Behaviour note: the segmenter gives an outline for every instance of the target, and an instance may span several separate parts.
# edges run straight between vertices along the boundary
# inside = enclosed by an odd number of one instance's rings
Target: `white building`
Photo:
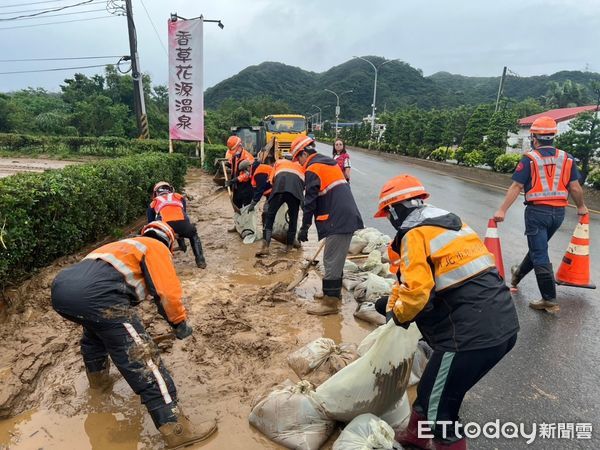
[[[558,134],[560,134],[570,130],[570,123],[576,116],[584,112],[600,110],[594,105],[587,106],[555,109],[544,112],[519,119],[519,129],[517,133],[509,133],[507,153],[514,153],[521,154],[530,151],[529,132],[530,127],[535,119],[544,116],[548,116],[552,118],[557,122]]]

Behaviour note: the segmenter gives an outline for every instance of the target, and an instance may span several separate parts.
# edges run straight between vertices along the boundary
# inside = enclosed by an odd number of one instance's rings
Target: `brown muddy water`
[[[226,195],[216,193],[210,177],[192,169],[188,176],[189,214],[198,225],[208,264],[207,270],[196,269],[190,248],[186,254],[176,253],[174,259],[183,287],[194,336],[183,341],[167,341],[160,344],[163,361],[175,379],[180,404],[193,421],[216,416],[220,430],[212,439],[190,448],[239,450],[282,449],[248,425],[248,416],[255,401],[264,393],[287,378],[298,380],[285,361],[290,353],[313,339],[325,336],[340,342],[358,343],[375,327],[352,317],[357,304],[351,295],[345,293],[342,314],[318,318],[304,313],[305,305],[320,288],[320,277],[315,271],[292,293],[285,292],[285,287],[296,275],[303,261],[316,251],[316,234],[303,249],[284,254],[282,244],[273,242],[271,256],[258,260],[253,256],[261,244],[243,245],[238,235],[226,231],[232,223],[232,211]],[[58,271],[82,258],[83,253],[59,260],[19,287],[7,293],[8,305],[4,320],[0,324],[0,448],[21,449],[93,449],[97,450],[163,448],[162,440],[141,402],[113,367],[111,371],[116,381],[111,393],[96,393],[89,390],[78,346],[81,329],[57,316],[50,307],[49,290],[52,280]],[[138,308],[143,321],[152,336],[168,332],[167,324],[158,316],[152,304],[147,303]],[[325,448],[330,448],[334,435]]]

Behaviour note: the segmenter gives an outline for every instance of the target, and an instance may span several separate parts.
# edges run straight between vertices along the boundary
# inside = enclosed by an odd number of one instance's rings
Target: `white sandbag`
[[[287,359],[289,366],[296,374],[301,379],[310,381],[313,385],[319,385],[331,376],[358,358],[357,347],[355,344],[343,344],[337,345],[332,339],[326,338],[320,338],[311,342],[289,355]]]
[[[261,238],[261,236],[258,236],[257,229],[257,225],[256,210],[248,212],[246,208],[242,208],[240,213],[234,213],[234,217],[235,225],[237,231],[242,238],[244,244],[250,244]]]
[[[287,245],[287,234],[289,226],[288,210],[288,206],[284,203],[279,209],[275,217],[273,226],[272,239]]]
[[[369,272],[376,268],[378,273],[382,264],[381,260],[382,256],[378,250],[373,250],[375,251],[370,252],[368,257],[366,261],[360,266],[360,270],[365,272]]]
[[[391,240],[392,239],[388,236],[380,233],[380,234],[369,239],[369,243],[363,248],[362,253],[367,254],[375,250],[381,251],[383,249],[384,251]]]
[[[343,282],[342,283],[344,288],[349,291],[353,291],[359,284],[365,282],[369,274],[362,272],[358,272],[356,273],[350,273],[344,274]]]
[[[385,324],[385,317],[375,310],[375,303],[371,302],[361,302],[358,306],[353,315],[355,317],[376,325],[381,325]]]
[[[332,450],[389,450],[401,448],[396,445],[394,438],[395,434],[393,429],[383,420],[372,414],[362,414],[351,421],[344,429],[333,445]]]
[[[363,281],[356,285],[353,292],[353,295],[356,301],[360,303],[361,302],[365,301],[366,297],[366,286],[369,274],[367,272],[367,278]]]
[[[359,268],[357,264],[350,260],[345,260],[344,266],[343,270],[344,274],[351,273],[355,273],[359,271]]]
[[[421,340],[418,344],[418,346],[413,362],[409,384],[411,386],[417,384],[420,380],[427,364],[433,352],[433,350],[426,342]]]
[[[405,392],[398,404],[394,405],[394,407],[389,411],[381,415],[381,419],[383,420],[390,426],[395,430],[403,429],[406,427],[411,411],[411,406],[409,402],[407,393]]]
[[[359,236],[357,237],[365,238],[366,236],[382,234],[381,233],[377,228],[370,227],[368,227],[355,231],[354,236]]]
[[[316,395],[323,409],[330,418],[347,423],[360,414],[369,413],[380,415],[390,410],[403,396],[408,384],[413,355],[416,350],[420,334],[416,326],[412,325],[407,329],[395,325],[393,320],[375,330],[377,338],[368,351],[358,359],[331,377],[316,389]]]
[[[335,422],[325,416],[316,399],[314,390],[308,381],[304,381],[294,384],[287,380],[284,384],[277,386],[275,390],[259,401],[250,414],[249,423],[271,439],[287,448],[301,450],[318,450],[334,431],[335,427]]]
[[[387,295],[391,293],[394,280],[390,278],[385,278],[369,273],[367,279],[365,283],[365,301],[369,301],[372,302],[376,301],[379,297]]]
[[[369,242],[365,239],[355,234],[352,238],[349,248],[348,252],[353,255],[356,255],[361,253],[364,248],[368,243]]]

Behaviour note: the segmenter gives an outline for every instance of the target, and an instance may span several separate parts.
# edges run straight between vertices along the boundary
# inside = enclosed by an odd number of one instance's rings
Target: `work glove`
[[[297,237],[300,242],[307,242],[308,240],[308,232],[309,228],[304,226],[300,228],[300,229]]]
[[[233,179],[228,180],[225,184],[226,187],[235,187],[238,181],[237,178],[233,178]]]
[[[257,204],[257,202],[253,201],[248,205],[247,210],[249,212],[250,212],[254,210]]]
[[[176,338],[180,340],[182,340],[191,335],[193,331],[192,327],[188,325],[186,321],[184,321],[180,323],[174,328]]]

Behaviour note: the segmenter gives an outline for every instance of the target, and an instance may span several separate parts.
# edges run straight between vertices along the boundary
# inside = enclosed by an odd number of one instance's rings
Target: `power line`
[[[166,55],[167,54],[168,54],[166,47],[160,36],[160,35],[148,11],[143,1],[144,0],[140,0],[143,7],[150,22],[159,41]]]
[[[72,8],[90,3],[95,0],[85,0],[79,3],[71,5],[67,5],[53,9],[44,10],[36,13],[25,15],[17,16],[9,18],[4,19],[0,19],[0,21],[8,21],[20,19],[25,18],[29,18],[49,13],[61,11],[67,9]]]
[[[105,11],[105,8],[101,8],[99,9],[89,10],[83,11],[64,13],[56,14],[45,16],[31,17],[27,17],[19,19],[15,19],[16,21],[31,20],[42,19],[56,17],[74,15],[89,13],[104,11]]]
[[[17,7],[35,5],[40,4],[53,3],[57,3],[65,0],[46,0],[44,1],[28,3],[24,3],[7,5],[0,6],[0,9],[12,7]]]
[[[100,59],[104,59],[119,58],[123,55],[112,55],[108,56],[95,56],[73,57],[68,57],[46,58],[40,58],[18,59],[8,59],[0,60],[0,63],[11,62],[22,62],[45,61],[51,61],[74,60],[83,60]]]
[[[28,28],[49,25],[61,24],[68,23],[79,22],[111,18],[120,17],[118,16],[114,16],[108,15],[110,16],[101,16],[83,19],[78,19],[62,21],[50,22],[46,23],[29,25],[25,25],[9,27],[4,27],[0,28],[0,30],[6,30],[22,28]]]
[[[19,14],[27,12],[32,12],[43,11],[47,9],[48,8],[37,8],[35,9],[31,9],[15,11],[1,12],[0,11],[0,15],[4,15]],[[101,4],[105,3],[105,0],[95,0],[90,3],[82,6],[87,6],[95,4]]]
[[[32,70],[18,71],[0,72],[0,75],[14,74],[33,73],[44,72],[61,71],[66,70],[83,69],[92,68],[105,67],[109,64],[102,64],[100,65],[92,65],[84,66],[68,67],[58,68],[44,69]]]

